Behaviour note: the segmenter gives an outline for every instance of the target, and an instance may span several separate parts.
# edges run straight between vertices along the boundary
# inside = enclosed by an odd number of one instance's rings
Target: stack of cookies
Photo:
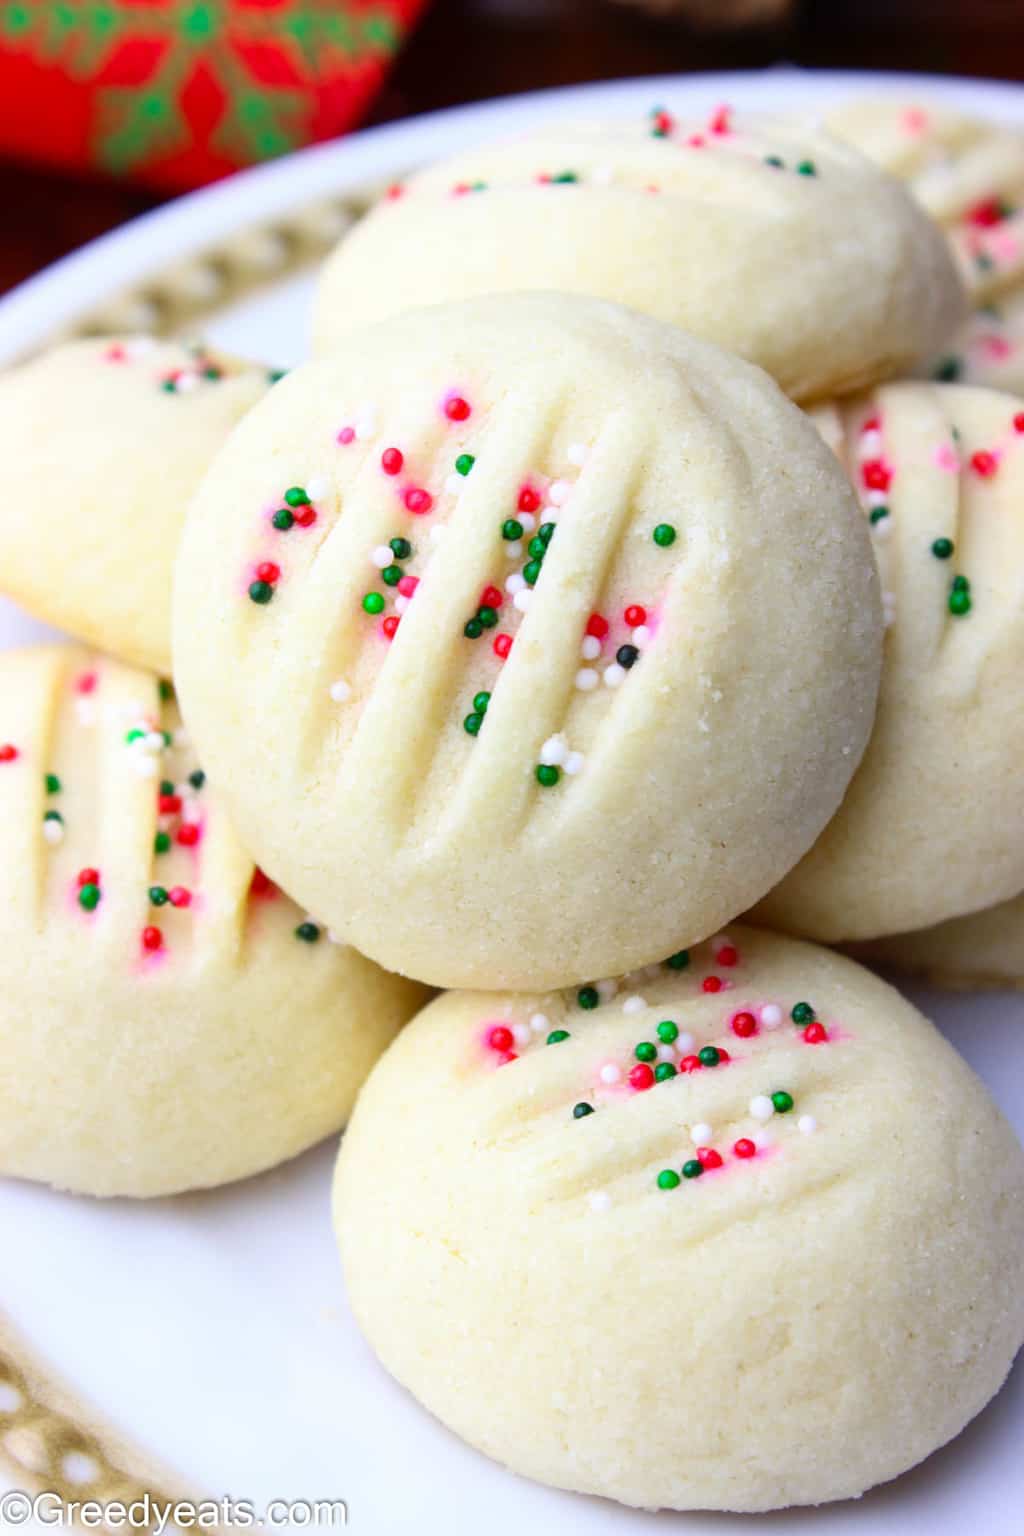
[[[1024,400],[950,373],[976,261],[980,203],[1005,196],[977,180],[1024,173],[1019,139],[936,126],[949,179],[970,192],[935,198],[936,165],[899,153],[900,117],[862,146],[911,188],[827,132],[720,110],[688,123],[659,108],[643,120],[556,126],[459,156],[392,188],[327,261],[316,302],[315,358],[284,377],[209,349],[120,337],[65,345],[0,379],[2,588],[78,641],[0,657],[0,804],[3,808],[0,1171],[90,1194],[146,1196],[214,1185],[272,1166],[345,1124],[333,1206],[351,1308],[386,1368],[456,1433],[520,1474],[637,1506],[755,1511],[846,1498],[899,1474],[957,1434],[1001,1386],[1023,1337],[1024,1154],[979,1081],[933,1027],[891,987],[832,947],[850,946],[969,985],[1024,980]],[[847,139],[879,118],[847,111],[833,128]]]

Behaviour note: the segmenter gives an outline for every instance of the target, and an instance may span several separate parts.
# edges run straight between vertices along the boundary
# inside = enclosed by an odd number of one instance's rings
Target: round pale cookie
[[[1021,339],[1021,307],[1024,302],[1024,135],[1020,129],[976,119],[941,104],[855,98],[834,111],[824,122],[827,129],[903,181],[923,208],[944,227],[975,312],[963,329],[944,344],[930,366],[936,377],[1024,392],[1024,350]]]
[[[805,418],[760,371],[631,311],[576,296],[518,294],[419,311],[354,335],[344,355],[298,368],[240,426],[211,470],[191,511],[177,569],[175,667],[186,717],[213,778],[225,788],[246,841],[273,878],[379,962],[438,985],[560,985],[651,960],[712,931],[791,866],[833,814],[870,732],[880,662],[881,612],[866,526],[840,468]]]
[[[317,303],[314,338],[321,353],[338,349],[354,326],[416,306],[501,290],[564,290],[617,301],[704,337],[764,367],[794,399],[805,400],[847,392],[908,369],[943,343],[964,312],[962,291],[942,237],[902,188],[849,148],[826,136],[769,119],[738,117],[723,107],[707,122],[678,122],[662,111],[643,118],[576,124],[553,123],[512,142],[478,146],[418,174],[386,197],[341,243],[324,267]]]
[[[295,908],[254,867],[197,766],[167,689],[152,676],[71,646],[7,652],[0,657],[0,1007],[0,1172],[94,1195],[154,1196],[236,1180],[293,1156],[340,1127],[376,1057],[425,998],[423,989],[381,971]]]
[[[922,931],[907,933],[862,946],[864,958],[908,973],[921,975],[937,986],[959,991],[1024,989],[1024,895],[996,906]]]
[[[140,337],[129,339],[91,339],[63,344],[0,377],[0,535],[5,551],[0,567],[0,590],[37,616],[133,663],[169,672],[171,588],[174,558],[187,504],[209,463],[235,423],[264,393],[271,378],[266,369],[207,350]]]
[[[917,1463],[960,1431],[1000,1387],[1024,1335],[1024,1297],[1016,1273],[1024,1232],[1024,1158],[1012,1133],[977,1079],[931,1025],[886,984],[846,959],[809,945],[740,930],[691,956],[687,967],[562,996],[450,994],[435,1001],[402,1034],[371,1073],[343,1142],[333,1202],[349,1298],[357,1319],[386,1368],[452,1430],[514,1470],[550,1484],[646,1507],[761,1510],[855,1496]]]
[[[925,927],[1016,895],[1024,886],[1024,838],[1014,834],[1014,816],[1024,804],[1024,712],[1020,707],[1020,678],[1024,660],[1024,400],[962,386],[898,383],[817,416],[824,433],[846,465],[863,500],[879,562],[888,628],[878,710],[869,747],[837,814],[812,850],[757,910],[758,920],[821,940],[865,939]]]

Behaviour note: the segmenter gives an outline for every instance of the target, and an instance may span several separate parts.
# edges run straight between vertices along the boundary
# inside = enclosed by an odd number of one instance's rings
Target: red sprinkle
[[[732,1060],[730,1053],[726,1048],[720,1046],[717,1047],[719,1059],[719,1064],[728,1062]]]
[[[631,628],[639,627],[645,624],[647,619],[647,613],[645,608],[640,605],[630,605],[625,610],[624,617],[626,625]]]
[[[393,639],[401,621],[399,615],[390,615],[382,621],[382,630],[384,634],[389,640]]]
[[[696,1151],[696,1157],[705,1169],[712,1169],[719,1168],[724,1164],[721,1156],[714,1148],[700,1147]]]
[[[142,930],[142,943],[145,950],[155,952],[162,948],[163,938],[160,929],[154,926],[148,926]]]
[[[679,1071],[688,1073],[698,1071],[703,1069],[703,1064],[700,1060],[698,1055],[694,1054],[690,1054],[682,1058],[679,1063]]]
[[[1013,419],[1013,426],[1015,431],[1019,434],[1024,433],[1024,412],[1018,412]]]
[[[304,528],[312,525],[317,519],[317,515],[316,511],[312,506],[306,505],[295,510],[294,514],[294,520],[297,525]]]
[[[667,135],[673,131],[675,126],[675,122],[672,116],[667,112],[663,110],[655,112],[653,119],[653,126],[660,134]]]
[[[385,196],[386,200],[396,200],[404,195],[404,188],[401,184],[395,183],[389,186],[386,191]]]
[[[171,905],[179,909],[184,909],[191,905],[192,897],[191,892],[186,888],[177,886],[170,889],[168,893],[168,899]]]
[[[495,636],[492,647],[496,655],[503,660],[507,658],[511,650],[513,642],[513,637],[504,633],[500,633]]]
[[[0,744],[0,762],[10,762],[16,760],[19,756],[19,752],[16,746],[10,743]]]
[[[609,623],[600,614],[594,613],[589,617],[586,627],[586,634],[602,640],[606,637],[609,631]]]
[[[803,1038],[806,1043],[816,1044],[827,1040],[828,1037],[826,1028],[818,1021],[814,1021],[807,1026],[803,1032]]]
[[[1004,215],[1003,208],[998,198],[990,197],[980,202],[968,211],[966,217],[968,222],[976,227],[987,228],[998,224],[1003,221]]]
[[[407,510],[416,515],[423,515],[430,512],[433,506],[433,499],[427,491],[421,488],[411,487],[405,491],[403,500]]]
[[[686,144],[690,147],[699,148],[705,146],[705,140],[703,136],[699,134],[694,134],[687,137]]]
[[[734,966],[738,963],[739,957],[737,949],[731,945],[722,945],[716,952],[715,956],[717,963],[725,967],[730,967]]]
[[[718,107],[713,113],[709,123],[709,131],[715,134],[725,134],[731,132],[731,124],[732,108],[727,105]]]
[[[337,443],[347,446],[355,440],[355,432],[354,428],[350,426],[345,426],[337,433]]]
[[[757,1149],[755,1142],[748,1138],[740,1138],[734,1143],[733,1150],[736,1157],[742,1159],[748,1159],[754,1157]]]
[[[494,1025],[488,1033],[488,1043],[492,1049],[505,1052],[510,1050],[514,1042],[513,1032],[505,1025]]]
[[[83,887],[86,885],[100,885],[100,874],[98,870],[91,867],[80,869],[77,878],[78,887]]]
[[[869,489],[886,492],[890,487],[892,478],[892,470],[881,460],[869,460],[862,465],[862,477],[864,485]]]
[[[399,474],[404,464],[404,455],[400,450],[394,447],[389,447],[382,452],[381,459],[381,466],[385,473],[392,476]]]
[[[861,429],[864,434],[873,431],[878,431],[880,428],[880,416],[876,414],[866,419]]]
[[[503,601],[503,594],[499,589],[492,585],[488,585],[483,589],[480,599],[480,606],[489,606],[495,608],[500,607]]]
[[[195,846],[199,842],[200,832],[199,825],[192,823],[187,823],[178,828],[176,839],[179,845],[187,847]]]
[[[276,887],[273,883],[260,868],[255,867],[250,884],[250,892],[255,897],[272,898],[276,893]]]
[[[88,672],[80,675],[75,684],[76,690],[79,694],[86,695],[90,694],[95,690],[97,683],[97,676],[95,672]]]
[[[161,815],[173,815],[179,813],[182,807],[182,801],[180,796],[172,793],[167,795],[161,794],[158,798],[158,809]]]
[[[758,1028],[756,1018],[751,1012],[741,1011],[734,1015],[731,1024],[733,1032],[740,1038],[748,1038],[756,1034]]]
[[[445,402],[444,411],[448,419],[454,422],[460,422],[468,419],[471,413],[471,408],[468,402],[461,396],[452,396]]]
[[[655,1081],[654,1073],[650,1066],[645,1063],[639,1063],[630,1070],[628,1077],[629,1084],[637,1091],[644,1091],[651,1088]]]
[[[972,454],[970,461],[971,466],[978,475],[984,478],[990,478],[996,473],[998,466],[998,460],[995,454],[982,450]]]
[[[704,978],[702,982],[702,990],[706,993],[718,993],[722,988],[723,984],[721,978],[712,975]]]
[[[524,485],[520,490],[517,502],[517,507],[520,512],[534,512],[538,510],[541,504],[540,496],[530,485]]]
[[[509,1064],[519,1058],[516,1052],[508,1051],[501,1054],[498,1058],[498,1066]]]
[[[280,578],[280,568],[275,562],[263,562],[257,566],[256,572],[258,579],[271,585],[275,584]]]
[[[419,582],[419,578],[411,575],[407,575],[400,578],[398,585],[398,592],[405,597],[412,597],[418,586]]]

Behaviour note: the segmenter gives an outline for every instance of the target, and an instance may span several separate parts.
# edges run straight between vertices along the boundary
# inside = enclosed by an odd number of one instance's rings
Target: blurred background
[[[953,73],[1021,80],[1024,75],[1024,0],[0,0],[0,206],[5,210],[0,248],[0,292],[89,239],[176,194],[256,161],[369,124],[382,123],[427,110],[532,89],[633,75],[767,67],[784,62],[817,67]]]

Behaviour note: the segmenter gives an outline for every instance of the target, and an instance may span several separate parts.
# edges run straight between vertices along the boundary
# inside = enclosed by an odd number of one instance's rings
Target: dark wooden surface
[[[523,90],[633,75],[763,67],[784,61],[819,67],[928,71],[1024,80],[1024,0],[802,0],[788,24],[761,31],[709,34],[610,0],[435,0],[401,58],[369,121],[381,122],[436,108]],[[154,205],[160,199],[131,186],[65,176],[0,160],[0,206],[4,211],[0,248],[0,292],[5,290],[63,254]]]

